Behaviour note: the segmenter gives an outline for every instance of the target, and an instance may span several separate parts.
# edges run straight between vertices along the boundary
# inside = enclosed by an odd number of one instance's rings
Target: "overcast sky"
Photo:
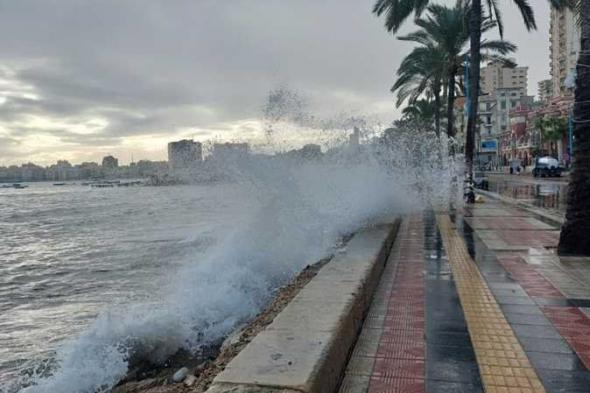
[[[343,113],[377,116],[386,124],[399,114],[389,91],[397,65],[412,47],[386,34],[381,21],[371,14],[372,0],[0,0],[0,165],[31,161],[46,165],[62,157],[76,163],[89,160],[98,161],[105,153],[112,153],[125,163],[133,158],[165,159],[167,141],[187,137],[199,140],[263,140],[261,113],[268,90],[286,86],[307,98],[312,111],[320,116]],[[535,1],[539,31],[530,34],[522,27],[511,1],[503,1],[507,38],[520,46],[516,58],[520,64],[529,66],[529,94],[535,94],[537,81],[548,77],[549,67],[548,35],[549,13],[547,1]]]

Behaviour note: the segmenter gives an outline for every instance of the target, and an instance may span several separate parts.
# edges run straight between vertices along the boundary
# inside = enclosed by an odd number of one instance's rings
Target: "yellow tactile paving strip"
[[[486,393],[542,393],[546,392],[536,372],[530,363],[525,353],[475,263],[469,254],[465,243],[454,227],[448,215],[437,215],[437,221],[454,277],[478,364],[484,388]]]

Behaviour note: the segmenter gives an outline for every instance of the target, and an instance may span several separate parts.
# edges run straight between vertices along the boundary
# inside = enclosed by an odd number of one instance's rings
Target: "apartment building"
[[[570,95],[574,92],[569,88],[566,86],[575,81],[575,72],[580,50],[581,40],[581,32],[574,13],[568,9],[559,10],[552,8],[551,12],[550,33],[550,62],[553,92],[553,96],[558,96]]]
[[[496,62],[491,62],[481,69],[480,84],[483,95],[488,94],[493,94],[499,88],[520,88],[523,92],[523,94],[527,94],[528,88],[528,67],[519,66],[512,68],[507,67],[500,63]]]

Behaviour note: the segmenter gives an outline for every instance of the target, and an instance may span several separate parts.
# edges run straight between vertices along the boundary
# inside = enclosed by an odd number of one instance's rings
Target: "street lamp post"
[[[574,124],[573,107],[569,109],[568,120],[568,148],[569,162],[570,164],[573,160],[573,132]]]

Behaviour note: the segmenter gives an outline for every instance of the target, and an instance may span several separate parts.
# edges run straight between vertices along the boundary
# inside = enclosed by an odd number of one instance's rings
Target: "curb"
[[[391,224],[375,226],[356,233],[341,252],[336,255],[295,297],[264,331],[259,334],[231,361],[223,372],[216,377],[207,393],[323,393],[335,391],[340,383],[351,351],[356,341],[399,227],[400,219]]]

